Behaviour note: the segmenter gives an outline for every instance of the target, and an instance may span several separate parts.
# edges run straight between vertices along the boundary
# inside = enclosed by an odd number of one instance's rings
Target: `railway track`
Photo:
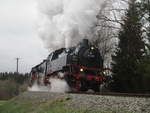
[[[150,109],[150,95],[148,94],[135,94],[117,93],[106,93],[102,92],[98,93],[84,92],[75,92],[63,93],[59,93],[39,91],[35,92],[29,91],[23,93],[17,97],[16,98],[18,103],[22,104],[23,101],[30,101],[33,103],[37,104],[38,103],[43,104],[46,102],[50,103],[54,101],[55,102],[64,101],[66,104],[68,108],[69,105],[70,109],[78,109],[83,108],[89,110],[93,110],[105,112],[107,113],[108,111],[109,110],[116,111],[116,113],[125,113],[129,112],[136,113],[149,113]],[[139,98],[140,97],[142,98]],[[59,101],[56,101],[57,100]],[[68,100],[70,101],[67,101]]]
[[[150,98],[150,94],[142,94],[128,93],[121,93],[107,92],[67,92],[70,94],[81,94],[85,95],[83,94],[90,95],[97,95],[108,96],[112,96],[125,97],[132,97],[145,98]]]

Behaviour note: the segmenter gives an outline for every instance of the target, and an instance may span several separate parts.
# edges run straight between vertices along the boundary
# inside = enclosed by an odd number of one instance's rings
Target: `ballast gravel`
[[[47,101],[47,100],[52,101],[59,99],[66,99],[67,101],[65,104],[67,108],[71,109],[82,110],[82,109],[93,112],[116,113],[150,113],[150,98],[134,97],[128,97],[110,96],[97,95],[79,94],[75,94],[61,93],[43,92],[29,92],[29,91],[23,93],[17,97],[17,103],[20,103],[24,101],[29,101],[33,103],[43,103]]]

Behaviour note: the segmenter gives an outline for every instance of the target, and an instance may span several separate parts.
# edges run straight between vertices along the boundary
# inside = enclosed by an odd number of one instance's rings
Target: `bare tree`
[[[129,0],[107,0],[103,5],[100,10],[98,15],[97,16],[97,21],[95,29],[96,29],[95,36],[93,43],[99,48],[101,53],[104,60],[104,67],[109,67],[110,69],[111,60],[111,56],[113,53],[118,42],[117,36],[119,29],[120,31],[120,26],[123,25],[123,19],[121,18],[125,13],[127,7],[128,1]]]

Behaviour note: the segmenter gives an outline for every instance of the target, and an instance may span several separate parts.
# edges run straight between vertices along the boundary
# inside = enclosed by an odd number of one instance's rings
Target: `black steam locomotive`
[[[77,46],[69,48],[62,48],[55,51],[51,53],[48,57],[48,58],[38,65],[32,68],[31,73],[30,86],[32,86],[33,85],[35,81],[40,85],[44,85],[46,86],[51,84],[49,79],[52,78],[64,79],[73,90],[80,91],[86,91],[89,89],[91,89],[97,92],[98,91],[100,90],[100,86],[103,82],[104,81],[103,64],[103,60],[99,51],[94,45],[90,44],[88,40],[87,39],[83,39]],[[61,73],[63,74],[58,74]]]

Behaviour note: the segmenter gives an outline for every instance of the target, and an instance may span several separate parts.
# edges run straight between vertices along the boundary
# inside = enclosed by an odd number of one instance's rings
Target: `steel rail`
[[[132,97],[145,98],[150,98],[150,94],[143,94],[129,93],[122,93],[108,92],[67,92],[70,94],[81,94],[85,95],[83,94],[90,95],[96,95],[107,96],[111,96],[124,97]]]

